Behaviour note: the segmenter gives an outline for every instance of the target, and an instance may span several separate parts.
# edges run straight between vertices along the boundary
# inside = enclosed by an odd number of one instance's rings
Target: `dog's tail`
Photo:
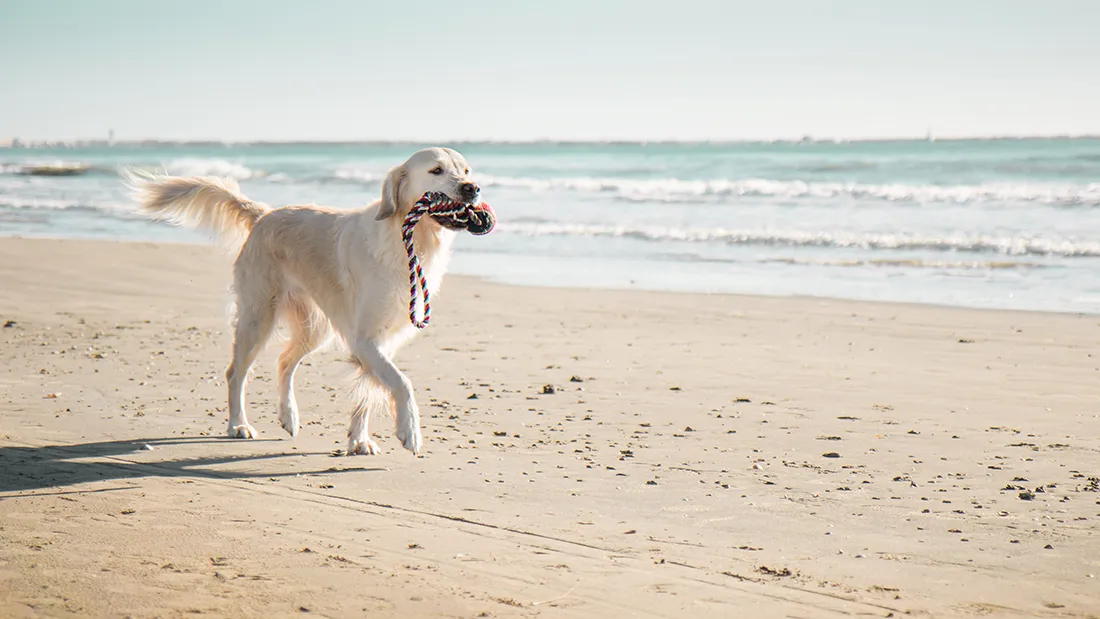
[[[155,219],[168,221],[174,224],[204,229],[215,234],[217,238],[231,249],[239,248],[257,221],[271,209],[267,205],[250,200],[242,194],[235,180],[212,177],[180,177],[152,174],[135,170],[124,173],[124,178],[143,212]]]

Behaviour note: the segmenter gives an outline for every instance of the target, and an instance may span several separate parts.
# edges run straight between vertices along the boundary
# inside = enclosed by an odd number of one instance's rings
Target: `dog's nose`
[[[480,187],[475,183],[469,182],[461,184],[460,189],[464,197],[471,199],[477,196],[480,191]]]

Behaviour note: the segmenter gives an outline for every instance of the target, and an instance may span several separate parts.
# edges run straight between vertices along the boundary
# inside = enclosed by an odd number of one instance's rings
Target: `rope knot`
[[[477,230],[471,229],[475,234],[487,234],[492,228],[495,222],[495,217],[491,208],[486,204],[479,205],[485,214],[484,219],[473,205],[454,201],[443,192],[426,192],[414,205],[402,223],[402,236],[408,257],[410,290],[409,317],[412,324],[419,329],[425,328],[431,320],[430,293],[419,257],[416,255],[413,240],[413,232],[418,222],[426,215],[447,216],[463,227],[469,227],[476,222]],[[423,304],[422,319],[418,320],[416,309],[418,297],[418,289],[423,295]]]

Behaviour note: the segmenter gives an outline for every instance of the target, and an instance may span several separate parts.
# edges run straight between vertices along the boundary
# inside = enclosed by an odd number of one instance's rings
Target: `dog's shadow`
[[[225,443],[230,439],[174,437],[169,438],[110,441],[37,447],[23,446],[0,446],[0,492],[18,492],[48,489],[58,490],[57,494],[65,494],[70,487],[85,483],[109,480],[131,480],[149,477],[186,477],[224,480],[285,477],[289,476],[346,472],[383,471],[387,469],[359,467],[336,469],[332,467],[316,470],[241,471],[229,467],[213,468],[226,464],[320,455],[321,454],[285,453],[211,456],[188,458],[165,457],[155,458],[142,457],[140,462],[127,457],[143,452],[179,446],[190,446],[214,443]],[[77,488],[72,492],[88,492]]]

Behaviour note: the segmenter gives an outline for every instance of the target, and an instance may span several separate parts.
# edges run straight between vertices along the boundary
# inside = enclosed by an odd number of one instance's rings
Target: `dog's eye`
[[[443,170],[441,166],[438,166],[431,170],[430,171],[431,174],[436,175],[442,174]]]
[[[464,174],[467,175],[468,175],[470,171],[467,167],[467,169],[465,169]]]

